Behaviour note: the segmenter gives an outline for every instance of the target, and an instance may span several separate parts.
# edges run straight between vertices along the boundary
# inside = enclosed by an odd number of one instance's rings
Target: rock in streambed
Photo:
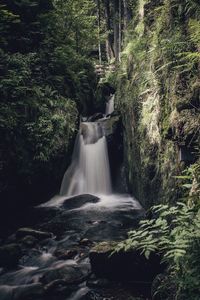
[[[161,273],[165,267],[161,263],[161,257],[157,254],[152,253],[148,260],[139,250],[134,250],[126,252],[120,252],[112,254],[115,246],[116,246],[116,242],[103,242],[99,243],[92,248],[89,255],[92,269],[96,276],[108,278],[123,281],[147,282],[151,283],[157,274]]]

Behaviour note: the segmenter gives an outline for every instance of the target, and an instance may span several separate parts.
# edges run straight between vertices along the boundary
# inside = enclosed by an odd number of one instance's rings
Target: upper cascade
[[[114,103],[115,95],[113,95],[115,94],[111,95],[107,103],[106,104],[106,108],[105,115],[107,116],[113,113],[114,111]]]

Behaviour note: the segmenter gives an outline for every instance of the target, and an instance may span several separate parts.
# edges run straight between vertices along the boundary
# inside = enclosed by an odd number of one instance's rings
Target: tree
[[[76,128],[77,107],[80,113],[88,114],[92,109],[96,80],[92,63],[88,59],[91,51],[97,42],[97,35],[96,6],[92,0],[71,1],[49,0],[42,1],[38,0],[31,1],[27,0],[15,0],[13,1],[4,1],[0,6],[0,37],[1,41],[0,58],[0,95],[1,99],[0,116],[0,130],[1,138],[0,153],[1,179],[0,194],[4,193],[4,197],[10,193],[12,198],[20,194],[19,198],[23,201],[24,187],[28,190],[33,189],[33,198],[38,199],[44,191],[47,195],[50,191],[49,184],[53,189],[60,181],[70,157],[67,153],[70,146],[70,142]],[[34,197],[36,190],[39,194]],[[37,182],[37,189],[33,187]]]
[[[104,5],[106,28],[106,37],[107,35],[106,42],[106,47],[107,57],[108,61],[112,60],[114,58],[113,41],[113,36],[111,24],[111,19],[110,4],[110,0],[104,0]]]

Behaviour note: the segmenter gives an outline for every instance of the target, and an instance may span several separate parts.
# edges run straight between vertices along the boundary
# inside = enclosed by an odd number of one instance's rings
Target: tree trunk
[[[119,0],[119,42],[118,40],[119,47],[118,45],[119,53],[119,62],[120,60],[121,47],[122,41],[122,22],[121,24],[122,18],[122,13],[121,0]]]
[[[97,0],[97,10],[98,26],[98,41],[99,57],[99,63],[101,66],[102,62],[102,58],[101,47],[100,30],[101,32],[101,23],[100,8],[100,0]]]
[[[106,27],[107,34],[106,43],[106,48],[107,58],[109,62],[112,58],[114,58],[113,41],[113,35],[111,25],[111,21],[110,4],[110,0],[104,0],[105,13]]]
[[[115,61],[116,63],[119,62],[119,0],[114,0],[114,47],[115,57]]]
[[[123,0],[124,15],[124,30],[126,30],[128,25],[128,7],[127,0]]]
[[[79,53],[79,33],[77,27],[75,33],[76,47],[76,52]]]

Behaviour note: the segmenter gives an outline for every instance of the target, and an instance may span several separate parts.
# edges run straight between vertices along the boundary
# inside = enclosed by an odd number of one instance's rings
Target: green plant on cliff
[[[143,255],[148,259],[152,252],[161,253],[163,262],[167,263],[167,270],[165,276],[156,292],[156,299],[198,300],[200,291],[199,285],[200,279],[200,258],[199,254],[200,248],[200,164],[196,164],[188,168],[179,179],[183,182],[182,187],[184,191],[184,199],[173,206],[168,205],[157,205],[151,208],[151,213],[153,218],[141,221],[139,229],[135,230],[129,232],[127,240],[118,244],[115,251],[128,251],[132,249],[140,250]]]

